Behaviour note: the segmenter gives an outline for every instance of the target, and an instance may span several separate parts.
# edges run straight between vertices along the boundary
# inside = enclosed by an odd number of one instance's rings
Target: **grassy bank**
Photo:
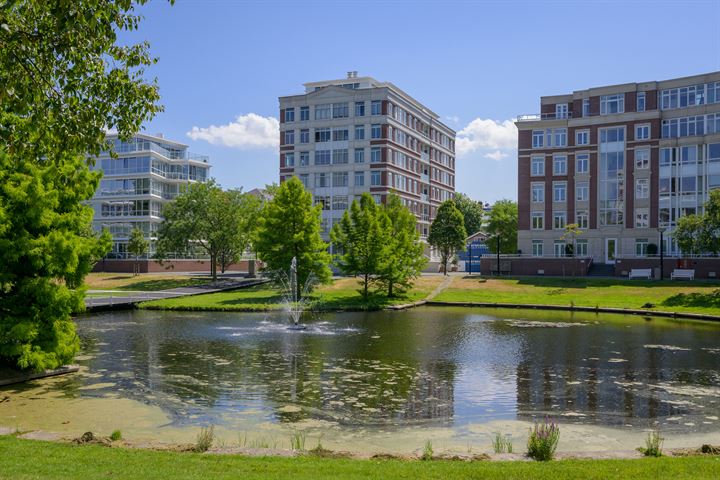
[[[211,280],[209,276],[197,276],[162,274],[141,274],[135,277],[131,274],[121,273],[90,273],[85,279],[85,284],[89,290],[146,291],[156,291],[182,287],[194,286],[206,284]]]
[[[703,281],[686,282],[670,281],[633,281],[618,279],[523,277],[504,279],[482,279],[478,276],[468,276],[454,279],[453,283],[435,298],[435,301],[534,304],[621,308],[720,315],[720,283]],[[643,307],[651,303],[652,307]]]
[[[491,462],[364,460],[331,459],[312,457],[289,458],[271,457],[248,457],[148,451],[144,450],[75,445],[17,439],[11,436],[0,436],[0,477],[18,479],[76,479],[115,478],[148,480],[173,478],[192,479],[267,479],[282,478],[307,479],[340,478],[347,479],[400,478],[456,479],[465,478],[504,479],[595,479],[658,478],[686,479],[718,478],[720,474],[720,457],[654,458],[634,460],[567,460],[544,463],[532,462]]]
[[[383,294],[374,294],[366,300],[360,295],[358,281],[354,278],[345,278],[336,280],[331,284],[321,286],[314,291],[311,297],[311,310],[376,310],[389,306],[409,303],[422,300],[444,280],[441,276],[425,276],[417,279],[413,288],[405,294],[390,298]],[[140,308],[169,310],[224,311],[258,311],[277,310],[283,308],[281,291],[271,285],[262,285],[233,291],[151,301],[140,304]]]

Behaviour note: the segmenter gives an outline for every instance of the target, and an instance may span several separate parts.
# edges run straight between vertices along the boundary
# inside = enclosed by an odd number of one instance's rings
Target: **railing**
[[[568,119],[573,118],[572,112],[551,112],[547,113],[527,114],[517,116],[517,122],[532,121],[544,120],[555,119]]]

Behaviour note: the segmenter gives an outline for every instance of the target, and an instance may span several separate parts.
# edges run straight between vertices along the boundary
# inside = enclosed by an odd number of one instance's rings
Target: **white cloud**
[[[517,128],[511,120],[499,121],[488,119],[477,118],[472,121],[464,128],[457,133],[456,148],[459,156],[467,155],[476,151],[483,154],[483,157],[495,160],[500,160],[508,156],[516,150],[517,146]]]
[[[221,145],[234,148],[247,149],[277,148],[279,141],[279,120],[273,117],[265,117],[252,113],[239,115],[236,120],[225,125],[204,127],[195,126],[187,134],[192,140],[204,140],[214,145]]]

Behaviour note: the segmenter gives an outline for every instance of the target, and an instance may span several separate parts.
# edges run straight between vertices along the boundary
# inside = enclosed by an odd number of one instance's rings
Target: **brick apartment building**
[[[519,224],[518,247],[521,254],[539,257],[564,256],[566,249],[565,240],[561,239],[566,224],[577,223],[582,231],[576,242],[575,256],[591,257],[595,263],[615,264],[616,259],[646,257],[651,244],[659,247],[660,229],[664,234],[664,253],[671,255],[680,254],[671,234],[678,218],[684,215],[701,212],[710,190],[720,187],[720,71],[670,80],[607,86],[576,91],[570,94],[541,97],[540,114],[518,116],[518,180]]]
[[[280,111],[280,182],[296,175],[312,193],[315,204],[323,204],[322,229],[326,238],[334,223],[338,222],[353,200],[365,192],[371,193],[377,202],[383,202],[390,192],[395,192],[418,219],[418,230],[422,236],[426,236],[439,204],[453,197],[455,189],[455,132],[438,120],[439,116],[391,83],[380,82],[370,77],[358,77],[356,72],[349,72],[347,78],[307,83],[303,94],[279,97]]]

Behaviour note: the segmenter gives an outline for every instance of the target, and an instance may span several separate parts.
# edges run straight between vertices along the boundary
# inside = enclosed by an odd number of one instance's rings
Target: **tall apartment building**
[[[187,145],[156,136],[137,134],[129,141],[122,141],[115,135],[108,135],[109,140],[113,143],[117,158],[112,158],[109,152],[102,152],[97,158],[93,170],[103,170],[103,176],[95,195],[90,203],[94,210],[93,228],[97,231],[107,228],[113,237],[113,247],[107,258],[126,258],[127,246],[131,230],[136,226],[142,229],[150,243],[150,254],[154,253],[158,229],[162,219],[163,207],[178,195],[182,186],[195,181],[206,181],[210,167],[208,156],[189,153]]]
[[[720,71],[706,74],[663,81],[623,84],[576,91],[571,94],[541,97],[540,114],[518,116],[518,170],[519,224],[518,247],[522,254],[538,256],[563,256],[566,242],[561,238],[566,224],[575,223],[583,230],[577,241],[575,255],[592,257],[595,262],[613,264],[617,257],[646,256],[650,243],[659,247],[660,228],[664,231],[665,253],[680,253],[671,235],[678,218],[684,215],[701,212],[710,190],[720,187]]]
[[[356,72],[349,72],[345,79],[305,83],[305,94],[280,97],[280,182],[296,175],[312,193],[315,204],[322,204],[322,229],[325,237],[354,199],[369,191],[379,203],[391,192],[395,192],[418,219],[418,232],[426,237],[439,203],[453,197],[455,182],[455,131],[440,122],[439,116],[391,83],[380,82],[370,77],[358,77]]]

